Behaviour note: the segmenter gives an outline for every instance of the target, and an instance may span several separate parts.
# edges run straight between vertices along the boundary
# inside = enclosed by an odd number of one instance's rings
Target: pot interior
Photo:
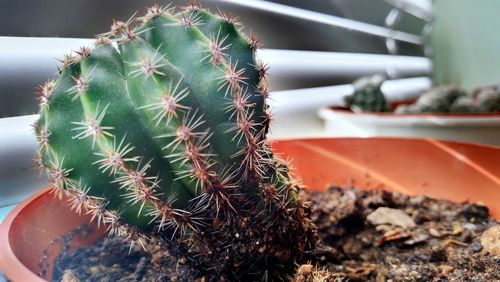
[[[366,190],[379,188],[411,195],[424,195],[439,199],[443,199],[458,202],[468,201],[473,202],[481,202],[488,206],[492,216],[500,219],[500,167],[497,162],[500,158],[500,148],[449,141],[440,141],[432,139],[389,138],[351,138],[290,140],[275,143],[274,150],[293,160],[292,164],[296,173],[310,189],[317,190],[323,189],[329,185],[350,186]]]
[[[295,172],[311,190],[322,190],[329,185],[352,186],[363,189],[381,188],[413,195],[422,194],[436,198],[460,202],[467,200],[474,202],[481,201],[489,207],[492,215],[500,218],[500,167],[497,162],[500,158],[500,149],[494,147],[480,146],[461,143],[439,141],[428,139],[364,138],[340,138],[336,139],[286,140],[275,142],[272,148],[284,158],[290,158]],[[40,261],[44,255],[44,251],[48,250],[47,257],[44,263],[48,263],[47,272],[43,278],[50,279],[52,274],[53,261],[62,248],[61,242],[50,243],[62,235],[74,230],[89,220],[89,216],[76,214],[69,209],[63,199],[57,199],[46,191],[42,191],[17,207],[5,220],[1,232],[7,234],[9,246],[2,246],[11,256],[5,255],[0,262],[7,275],[12,278],[18,277],[37,279],[34,273],[41,273]],[[70,249],[93,242],[103,234],[105,230],[92,226],[97,230],[86,237],[74,236]]]
[[[26,270],[30,270],[33,273],[27,273],[21,281],[34,281],[37,277],[29,277],[35,274],[47,280],[51,279],[53,271],[54,261],[63,248],[63,241],[60,236],[75,232],[73,239],[69,241],[71,244],[68,251],[70,251],[81,246],[90,244],[103,235],[105,230],[94,225],[86,223],[91,221],[89,215],[78,215],[68,207],[65,198],[59,199],[55,197],[48,188],[39,193],[21,209],[13,221],[9,229],[8,236],[9,246],[12,252]],[[23,272],[23,269],[4,269],[8,277],[14,278],[15,276],[8,274],[12,271],[17,272]],[[76,231],[85,226],[85,230],[91,230],[85,234]],[[5,222],[9,221],[8,217]]]

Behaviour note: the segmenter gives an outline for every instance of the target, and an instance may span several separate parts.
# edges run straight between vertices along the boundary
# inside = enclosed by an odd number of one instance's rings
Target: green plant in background
[[[259,44],[256,38],[243,36],[236,18],[224,13],[215,15],[193,3],[178,12],[173,8],[156,6],[149,8],[145,16],[133,18],[126,22],[114,21],[110,32],[100,35],[93,48],[84,48],[64,58],[59,78],[40,87],[40,120],[34,125],[39,144],[39,165],[47,170],[56,194],[67,197],[73,210],[90,214],[99,225],[105,225],[111,234],[122,236],[146,248],[152,238],[165,239],[173,253],[187,257],[190,263],[215,275],[233,279],[259,279],[279,276],[289,270],[304,251],[313,247],[315,242],[314,230],[307,216],[308,211],[301,198],[301,186],[291,177],[287,165],[273,155],[266,137],[270,122],[270,113],[265,101],[268,92],[265,85],[267,66],[255,61],[255,52]]]
[[[465,92],[455,86],[451,85],[444,85],[442,86],[436,87],[421,94],[421,95],[414,104],[408,105],[401,105],[396,108],[395,113],[445,113],[450,112],[450,108],[454,101],[461,97],[465,96]]]
[[[476,112],[477,109],[476,100],[469,96],[463,96],[459,97],[455,100],[452,103],[449,107],[449,112],[452,113],[472,113]]]
[[[365,77],[359,79],[353,83],[354,87],[354,93],[348,96],[346,96],[344,100],[347,107],[348,107],[354,112],[386,112],[390,111],[389,106],[381,89],[381,84],[385,81],[385,77],[381,75],[373,75],[375,76]]]
[[[406,104],[400,105],[393,111],[398,114],[433,113],[489,113],[500,112],[500,85],[480,87],[468,93],[455,85],[441,85],[424,92],[419,97],[413,104]],[[385,77],[380,75],[367,76],[357,80],[353,83],[354,87],[354,93],[345,97],[345,104],[354,112],[391,112],[390,108],[381,89],[381,85],[385,81]]]
[[[470,94],[475,99],[477,107],[477,112],[481,112],[485,113],[490,112],[500,112],[500,86],[496,85],[497,86],[492,86],[479,88],[475,90]]]
[[[397,113],[487,113],[500,112],[500,89],[496,86],[490,86],[478,88],[471,92],[466,92],[456,86],[448,85],[442,85],[434,88],[422,94],[413,105],[401,105],[394,111]]]
[[[451,106],[450,112],[459,113],[469,112],[472,113],[489,113],[500,112],[500,90],[498,86],[487,86],[478,88],[455,100]]]

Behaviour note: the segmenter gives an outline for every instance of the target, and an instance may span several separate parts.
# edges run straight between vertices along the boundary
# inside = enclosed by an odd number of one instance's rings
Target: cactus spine
[[[93,48],[85,48],[64,57],[59,79],[48,82],[39,88],[40,118],[34,127],[40,145],[38,164],[46,169],[57,196],[67,195],[72,208],[78,212],[90,214],[98,224],[107,226],[110,233],[124,236],[145,248],[152,237],[164,239],[173,238],[169,244],[190,257],[192,264],[229,278],[270,277],[283,274],[279,266],[291,267],[302,251],[313,246],[314,233],[300,196],[301,187],[291,178],[287,165],[272,155],[266,136],[270,122],[270,114],[265,101],[267,94],[265,82],[267,67],[254,61],[258,40],[242,35],[234,17],[223,13],[215,15],[193,3],[178,12],[173,8],[156,6],[149,8],[145,16],[124,22],[115,21],[109,32],[100,35]]]

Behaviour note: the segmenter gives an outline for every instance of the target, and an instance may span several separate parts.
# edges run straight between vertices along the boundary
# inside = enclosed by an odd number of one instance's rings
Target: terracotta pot
[[[424,194],[432,197],[457,201],[481,201],[489,207],[492,215],[500,219],[500,167],[497,162],[500,158],[500,148],[426,139],[360,138],[285,140],[274,143],[274,150],[292,159],[296,174],[312,189],[324,189],[328,184],[349,185],[364,189],[382,188],[409,194]],[[83,216],[79,216],[69,210],[61,200],[55,198],[45,189],[17,206],[0,225],[0,267],[12,281],[44,281],[34,273],[40,272],[39,262],[50,241],[72,230],[88,219]],[[73,241],[72,247],[89,244],[104,233],[102,229],[84,240],[77,238]],[[61,244],[53,244],[49,249],[48,262],[53,266],[53,260],[61,249]],[[53,271],[49,270],[44,279],[50,279]]]
[[[384,136],[401,137],[420,137],[433,138],[500,146],[500,113],[456,114],[405,114],[383,113],[354,113],[349,110],[338,108],[324,108],[319,111],[319,115],[324,121],[324,126],[328,136],[337,137],[380,137]]]

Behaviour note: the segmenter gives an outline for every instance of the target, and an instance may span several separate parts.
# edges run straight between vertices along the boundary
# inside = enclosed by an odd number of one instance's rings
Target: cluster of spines
[[[88,195],[90,188],[81,184],[81,181],[77,182],[67,177],[73,169],[64,169],[64,159],[60,160],[56,157],[54,161],[50,161],[49,164],[45,164],[42,160],[40,152],[35,155],[35,163],[38,167],[46,169],[51,182],[52,189],[51,192],[60,199],[66,195],[69,207],[77,213],[80,214],[84,213],[91,216],[91,221],[95,221],[98,227],[105,224],[110,235],[122,236],[125,240],[130,242],[130,249],[135,245],[145,248],[150,238],[135,228],[121,222],[119,216],[114,212],[106,209],[106,199],[99,197]],[[35,131],[37,129],[35,124]]]
[[[72,121],[74,133],[72,139],[81,139],[92,138],[92,148],[96,142],[100,142],[108,149],[101,152],[94,152],[100,159],[92,164],[98,165],[100,170],[111,175],[118,175],[113,182],[117,182],[121,188],[127,191],[124,195],[125,200],[132,204],[140,203],[139,214],[141,213],[145,203],[151,203],[153,207],[148,214],[154,221],[158,221],[158,230],[173,226],[175,228],[189,226],[195,228],[187,218],[188,212],[171,207],[171,203],[175,201],[175,195],[171,195],[167,201],[161,201],[155,191],[159,181],[157,176],[146,176],[146,171],[150,166],[149,162],[141,165],[142,160],[141,156],[128,156],[134,148],[129,144],[124,144],[125,135],[117,145],[116,137],[111,132],[114,127],[101,125],[106,114],[108,105],[101,109],[97,104],[95,112],[82,121]],[[78,213],[84,212],[91,216],[91,220],[99,225],[106,225],[110,234],[122,236],[131,242],[131,248],[134,243],[144,248],[149,238],[143,232],[123,222],[117,213],[106,209],[107,203],[106,198],[89,195],[90,187],[82,186],[81,181],[76,181],[68,176],[74,168],[65,168],[64,157],[60,158],[56,153],[52,152],[49,146],[49,141],[51,133],[48,128],[49,122],[44,120],[44,124],[40,121],[34,124],[34,130],[40,145],[39,150],[35,157],[35,163],[38,167],[46,169],[55,195],[60,198],[65,194],[69,202],[70,207]],[[91,78],[80,75],[72,77],[74,85],[67,90],[67,94],[72,96],[71,100],[75,101],[87,90]],[[41,112],[48,109],[52,93],[57,86],[55,82],[51,80],[39,87],[39,95]],[[63,69],[77,64],[90,55],[91,49],[83,47],[73,55],[66,56],[63,60]],[[41,155],[46,155],[45,162]]]
[[[243,67],[238,69],[238,62],[232,63],[225,52],[230,48],[231,43],[225,43],[228,35],[221,37],[219,28],[217,35],[211,34],[211,40],[205,45],[207,48],[207,54],[201,61],[206,60],[215,65],[222,65],[224,69],[224,75],[218,80],[219,90],[225,89],[225,98],[231,93],[226,109],[236,121],[234,126],[225,132],[235,132],[232,142],[236,140],[238,145],[243,140],[246,144],[243,149],[232,156],[233,157],[244,155],[245,157],[240,170],[244,172],[243,177],[252,169],[260,167],[259,161],[265,158],[263,155],[259,154],[260,144],[257,143],[265,137],[265,133],[256,133],[255,127],[256,127],[253,108],[256,104],[249,101],[250,96],[244,89],[248,89]],[[221,192],[237,186],[230,181],[233,177],[233,173],[228,177],[223,177],[224,173],[220,173],[222,182],[213,177],[204,169],[203,162],[198,162],[192,159],[196,170],[191,173],[195,177],[205,191],[211,191],[216,193],[220,196],[210,196],[207,198],[224,199],[230,208],[231,206],[228,202],[229,197]],[[193,4],[188,6],[181,15],[180,23],[186,26],[197,25],[201,25],[202,21],[191,13],[200,10],[200,5]],[[221,18],[232,24],[236,24],[236,19],[230,15],[225,13],[220,13]],[[187,150],[186,155],[189,156],[198,151],[194,145],[187,143],[185,147],[192,148]],[[257,39],[253,37],[248,41],[253,51],[258,46]],[[258,69],[260,76],[265,77],[265,72],[269,69],[265,65],[258,65],[263,67]],[[264,120],[269,124],[270,115],[266,113]],[[265,91],[265,84],[259,86]],[[217,212],[220,205],[216,202]],[[151,13],[155,16],[159,13]],[[263,170],[258,168],[257,172]]]
[[[232,194],[236,193],[240,181],[237,176],[246,181],[252,178],[262,181],[258,186],[260,195],[266,204],[279,203],[285,207],[290,200],[288,193],[298,187],[291,179],[287,168],[274,158],[265,139],[272,118],[266,105],[263,110],[255,110],[256,104],[248,90],[251,86],[265,99],[269,95],[265,84],[268,67],[260,63],[255,65],[261,84],[249,86],[246,82],[245,69],[238,67],[238,61],[233,63],[226,53],[231,46],[227,41],[227,36],[221,37],[220,32],[212,35],[207,45],[207,54],[203,59],[214,65],[221,65],[224,71],[217,83],[219,90],[223,90],[228,101],[224,109],[234,121],[234,126],[224,131],[233,135],[232,140],[242,147],[230,157],[243,157],[237,170],[233,167],[217,166],[209,141],[212,135],[210,128],[198,129],[204,122],[203,116],[181,102],[190,92],[185,88],[180,87],[181,81],[171,81],[165,95],[156,103],[145,105],[142,109],[156,112],[155,118],[157,126],[164,122],[169,123],[174,118],[180,123],[174,135],[158,135],[157,138],[174,138],[162,149],[168,152],[165,157],[181,164],[191,163],[191,169],[177,172],[180,180],[186,178],[194,182],[204,193],[194,199],[197,207],[214,204],[217,212],[235,210],[231,203]],[[161,200],[155,190],[160,180],[157,176],[146,176],[150,164],[140,156],[131,156],[134,146],[125,142],[125,136],[118,142],[112,132],[114,128],[102,124],[109,105],[98,105],[94,109],[94,113],[82,121],[73,121],[74,139],[92,138],[92,147],[97,142],[107,150],[95,153],[100,159],[94,163],[103,172],[114,176],[121,189],[126,189],[125,198],[132,204],[140,204],[140,214],[146,202],[152,206],[148,214],[157,224],[159,232],[167,227],[199,229],[189,216],[190,212],[173,208],[172,204],[175,200],[175,195],[171,195],[167,201]],[[40,145],[41,155],[49,155],[50,161],[37,161],[38,165],[46,167],[54,189],[60,197],[64,192],[69,198],[70,206],[78,212],[84,211],[100,224],[107,224],[111,234],[122,235],[142,245],[146,243],[147,236],[124,222],[117,213],[106,209],[106,198],[88,195],[90,188],[69,177],[73,169],[64,167],[64,158],[50,152],[49,147],[50,133],[47,120],[43,125],[39,123],[34,126]],[[177,16],[174,8],[153,6],[143,18],[132,18],[126,22],[114,21],[110,32],[99,36],[96,42],[97,47],[113,43],[124,44],[135,41],[143,31],[134,30],[133,25],[166,14],[177,17],[179,24],[187,28],[204,24],[196,12],[202,9],[193,3]],[[152,58],[134,63],[125,62],[137,70],[127,73],[133,77],[143,75],[147,77],[166,75],[160,70],[164,66],[163,57],[155,53]],[[82,72],[72,77],[74,85],[66,91],[74,102],[88,90],[92,74],[92,69],[85,76]],[[83,47],[78,51],[62,58],[63,70],[79,64],[91,55],[92,48]],[[57,86],[55,82],[50,81],[40,88],[40,106],[42,111],[50,106],[51,93]],[[257,38],[253,35],[248,38],[248,44],[254,52],[259,46]],[[221,12],[219,17],[231,24],[236,24],[236,18]],[[184,153],[176,150],[181,142],[185,149]],[[273,175],[268,168],[276,168]],[[258,112],[263,116],[256,117]]]

